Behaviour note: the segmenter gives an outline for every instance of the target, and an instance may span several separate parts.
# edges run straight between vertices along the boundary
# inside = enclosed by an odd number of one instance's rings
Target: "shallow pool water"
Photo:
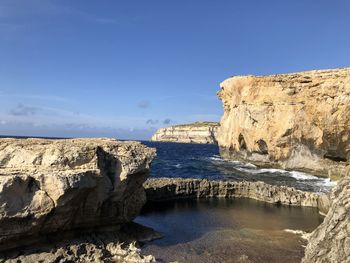
[[[163,234],[163,238],[147,243],[142,248],[143,254],[153,254],[157,258],[166,262],[176,261],[181,262],[299,262],[303,256],[305,241],[298,235],[285,231],[286,229],[301,230],[311,233],[324,219],[318,214],[317,209],[296,207],[280,206],[248,199],[208,199],[206,200],[181,200],[147,205],[143,210],[141,215],[135,221],[153,228]]]

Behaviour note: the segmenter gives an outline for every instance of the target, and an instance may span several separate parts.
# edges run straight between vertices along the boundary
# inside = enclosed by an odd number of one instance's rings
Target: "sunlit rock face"
[[[221,120],[217,138],[223,157],[248,160],[262,165],[266,164],[279,166],[288,169],[311,171],[319,174],[337,177],[344,173],[344,167],[349,163],[350,157],[350,68],[342,69],[320,70],[289,74],[283,74],[267,76],[238,76],[230,78],[221,83],[221,89],[218,94],[223,103],[224,109],[224,114]]]
[[[328,213],[325,218],[323,223],[310,235],[308,244],[305,251],[305,256],[303,260],[304,263],[323,262],[350,262],[350,174],[341,180],[340,181],[333,191],[331,197],[332,203]]]
[[[117,224],[129,221],[137,216],[146,199],[142,185],[148,176],[150,162],[155,155],[155,150],[136,142],[121,142],[111,139],[81,139],[59,140],[33,139],[0,139],[0,250],[19,246],[43,234],[81,228],[87,228],[104,225]]]
[[[219,123],[213,122],[195,122],[197,123],[178,125],[165,128],[161,128],[152,136],[151,140],[154,141],[172,142],[187,143],[212,144],[217,144],[216,135],[217,137],[217,131],[219,127]]]

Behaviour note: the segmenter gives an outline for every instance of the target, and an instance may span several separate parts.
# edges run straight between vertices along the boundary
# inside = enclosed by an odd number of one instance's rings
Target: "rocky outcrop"
[[[332,198],[332,204],[326,217],[321,225],[310,235],[308,244],[305,251],[305,255],[303,262],[307,263],[320,262],[345,262],[343,263],[350,262],[350,175],[341,180],[332,192],[331,200]]]
[[[50,242],[40,243],[24,248],[11,250],[0,254],[0,262],[5,263],[29,263],[38,262],[42,263],[63,262],[92,262],[96,263],[109,262],[138,263],[155,263],[156,261],[154,257],[150,255],[146,256],[142,255],[137,243],[160,238],[160,234],[151,229],[135,223],[128,223],[120,227],[105,227],[101,229],[95,229],[93,233],[89,231],[85,231],[61,233],[51,236]]]
[[[212,198],[216,197],[229,198],[235,197],[240,198],[248,198],[271,203],[298,206],[306,206],[319,208],[321,212],[325,213],[328,209],[327,203],[328,197],[326,194],[306,192],[289,187],[270,185],[263,182],[231,181],[221,181],[201,179],[166,178],[165,178],[150,178],[144,184],[148,201],[154,201],[152,202],[189,198]]]
[[[118,224],[130,221],[137,216],[146,199],[142,185],[148,176],[149,165],[155,154],[155,150],[136,142],[121,142],[111,139],[81,139],[59,140],[33,139],[0,139],[0,250],[16,247],[35,241],[40,236],[50,233],[76,229],[89,228],[103,225]]]
[[[224,114],[221,120],[220,127],[217,138],[223,157],[248,160],[259,165],[275,165],[283,168],[314,172],[319,174],[337,177],[344,173],[344,167],[350,162],[350,68],[311,71],[298,73],[266,76],[239,76],[230,78],[221,83],[221,89],[218,94],[224,105]]]
[[[161,128],[152,136],[151,140],[154,141],[172,142],[187,143],[212,144],[216,144],[217,142],[216,137],[219,123],[213,122],[197,122],[190,124],[178,125],[165,128]]]
[[[111,262],[134,263],[157,263],[153,255],[144,256],[140,254],[140,249],[135,246],[135,244],[130,244],[126,247],[119,243],[114,243],[112,242],[105,244],[100,239],[99,242],[90,242],[86,240],[76,240],[76,243],[59,248],[53,248],[47,251],[39,252],[34,252],[30,254],[21,255],[17,257],[13,258],[4,259],[3,263],[29,263],[38,262],[42,263],[63,262],[91,262],[98,263]]]

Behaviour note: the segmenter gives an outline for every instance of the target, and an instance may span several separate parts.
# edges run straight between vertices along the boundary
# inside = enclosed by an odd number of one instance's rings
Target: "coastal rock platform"
[[[295,189],[291,187],[283,186],[270,185],[263,182],[231,181],[222,181],[202,179],[165,178],[152,178],[145,181],[144,185],[148,202],[157,202],[177,199],[194,198],[248,198],[271,203],[296,206],[305,206],[318,208],[321,213],[327,213],[329,206],[329,199],[327,194],[307,192]]]

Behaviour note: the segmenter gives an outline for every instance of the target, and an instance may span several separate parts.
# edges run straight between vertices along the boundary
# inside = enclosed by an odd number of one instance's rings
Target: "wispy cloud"
[[[10,115],[17,116],[31,116],[36,114],[40,109],[36,107],[24,105],[22,104],[18,104],[15,108],[10,111]]]
[[[167,118],[168,119],[163,120],[163,124],[167,125],[171,123],[172,122],[171,119]]]
[[[153,125],[155,125],[159,123],[159,120],[149,119],[146,121],[146,124]]]
[[[161,121],[157,119],[148,119],[146,122],[146,124],[151,125],[163,124],[166,125],[170,124],[173,121],[169,118],[168,118],[166,119],[165,119]]]
[[[122,116],[94,115],[67,110],[62,108],[39,106],[26,103],[20,103],[11,107],[12,104],[7,104],[7,108],[0,109],[0,121],[1,127],[0,131],[3,135],[6,130],[12,134],[19,134],[17,131],[25,135],[25,131],[41,132],[42,136],[48,131],[48,136],[54,134],[56,129],[61,134],[76,134],[73,136],[89,136],[93,134],[101,136],[110,136],[114,134],[123,134],[123,138],[128,138],[128,133],[135,138],[139,137],[145,139],[154,132],[155,128],[151,125],[145,125],[148,119],[129,116]],[[151,120],[152,124],[158,122],[157,120]]]
[[[67,102],[72,102],[72,100],[68,98],[60,96],[51,95],[47,95],[43,94],[42,95],[32,94],[13,94],[5,93],[0,91],[0,99],[3,98],[16,98],[21,100],[28,99],[38,100],[45,101]]]

